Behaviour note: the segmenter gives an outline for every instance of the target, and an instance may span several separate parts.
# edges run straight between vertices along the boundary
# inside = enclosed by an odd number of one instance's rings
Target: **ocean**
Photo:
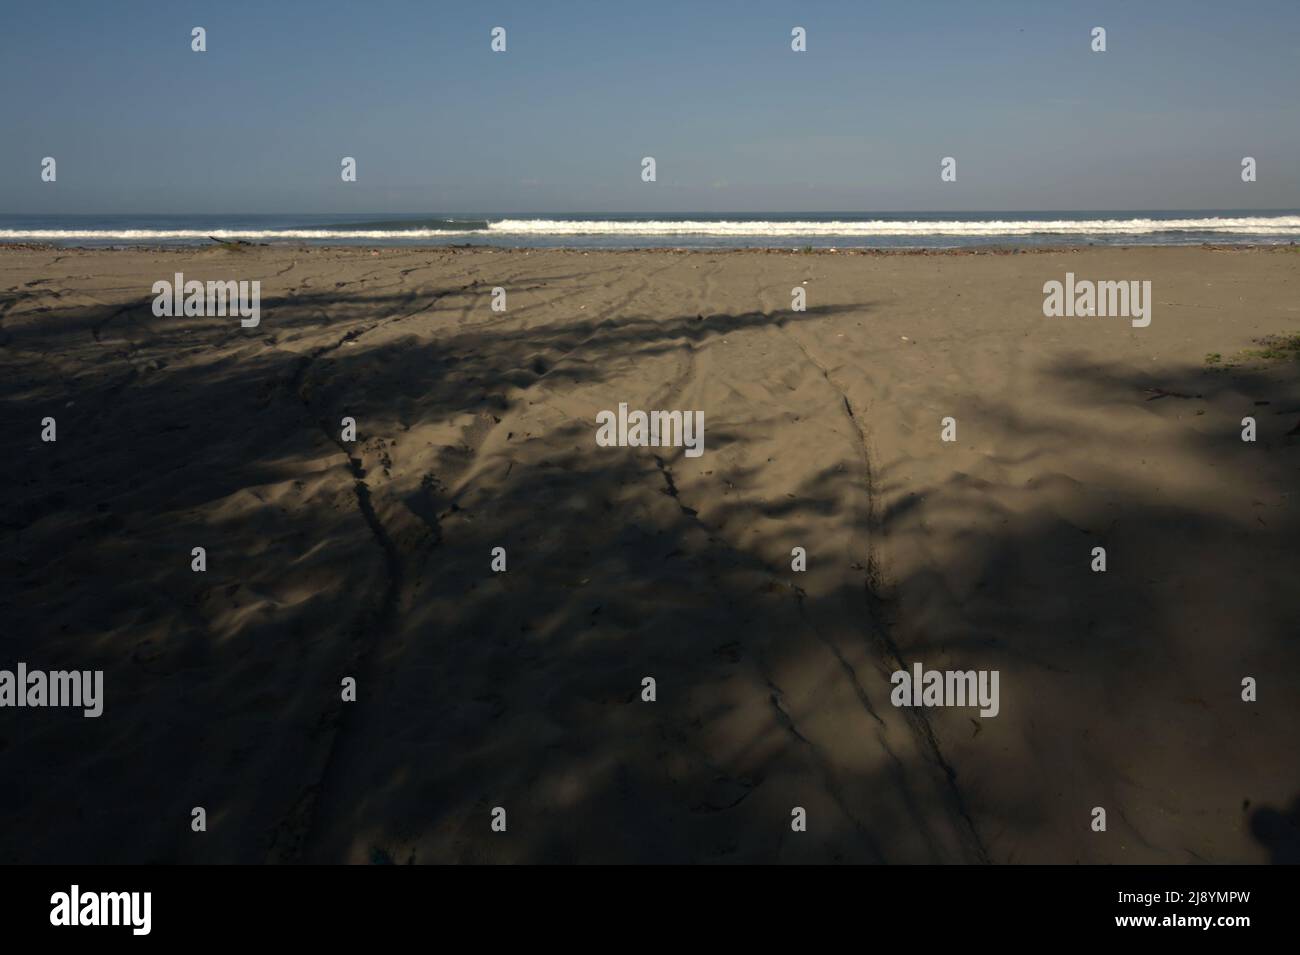
[[[212,240],[327,245],[404,246],[481,245],[511,247],[604,249],[635,248],[956,248],[984,246],[1271,244],[1300,241],[1300,210],[1211,211],[908,213],[856,213],[572,215],[568,214],[491,216],[414,214],[406,215],[0,215],[0,242],[36,242],[93,247],[211,244]]]

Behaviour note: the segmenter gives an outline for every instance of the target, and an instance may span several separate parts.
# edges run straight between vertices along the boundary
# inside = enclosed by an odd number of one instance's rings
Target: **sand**
[[[4,470],[0,667],[103,669],[104,715],[49,709],[0,709],[0,862],[1264,862],[1295,857],[1300,767],[1300,437],[1297,363],[1233,359],[1262,335],[1300,333],[1300,256],[1293,250],[1090,249],[1011,254],[852,254],[216,248],[173,251],[0,250],[0,393]],[[1149,328],[1118,318],[1044,318],[1042,284],[1070,272],[1091,279],[1150,279],[1155,303]],[[262,281],[261,325],[247,330],[232,318],[154,318],[150,287],[173,277]],[[914,665],[1000,672],[1000,712],[891,706],[890,673]],[[706,450],[596,446],[595,415],[624,401],[633,409],[701,409]],[[356,418],[358,442],[340,441],[342,417]],[[807,311],[791,312],[792,287],[807,288]],[[1256,417],[1258,441],[1241,441],[1242,417]],[[39,440],[44,416],[57,419],[57,442]],[[1095,546],[1107,548],[1107,572],[1089,569]],[[507,572],[491,571],[492,548],[506,548]],[[1258,701],[1242,701],[1242,678],[1258,680]],[[191,831],[192,808],[206,809],[207,832]],[[956,419],[956,442],[940,441],[943,417]],[[206,548],[207,571],[191,571],[193,547]],[[793,547],[807,549],[807,571],[791,570]],[[494,286],[507,289],[507,311],[491,310]],[[1107,831],[1092,831],[1094,806],[1107,809]],[[806,810],[807,832],[791,831],[793,808]],[[506,832],[491,831],[493,808],[506,809]],[[340,699],[346,677],[357,680],[356,702]],[[655,678],[657,700],[642,701],[643,678]]]

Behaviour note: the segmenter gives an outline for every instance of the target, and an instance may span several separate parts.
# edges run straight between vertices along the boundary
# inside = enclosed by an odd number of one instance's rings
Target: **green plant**
[[[1256,340],[1262,347],[1258,349],[1248,350],[1244,353],[1245,357],[1264,360],[1295,360],[1300,361],[1300,334],[1282,336],[1271,335]]]

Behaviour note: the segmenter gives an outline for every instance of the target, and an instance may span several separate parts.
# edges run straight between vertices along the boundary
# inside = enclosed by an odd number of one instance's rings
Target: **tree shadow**
[[[596,448],[587,408],[647,363],[662,363],[664,407],[678,407],[702,348],[873,309],[871,302],[816,306],[801,314],[641,314],[628,302],[595,315],[521,327],[516,314],[464,313],[487,289],[473,283],[375,293],[344,286],[267,299],[261,327],[243,335],[226,320],[155,320],[145,300],[32,315],[25,296],[6,297],[0,397],[6,477],[0,608],[9,623],[8,658],[35,667],[105,670],[105,716],[94,721],[60,710],[12,711],[0,735],[0,807],[11,824],[0,838],[0,857],[12,862],[509,861],[546,862],[988,862],[1008,842],[1040,842],[1069,862],[1081,849],[1051,834],[1074,808],[1129,805],[1160,734],[1144,724],[1176,714],[1190,726],[1238,740],[1252,719],[1204,697],[1209,683],[1247,672],[1295,674],[1295,508],[1280,508],[1262,528],[1194,493],[1155,492],[1100,464],[1089,485],[1048,478],[1029,488],[961,473],[913,488],[892,468],[820,467],[782,499],[765,493],[763,464],[718,453],[752,440],[741,427],[711,427],[707,468],[670,449]],[[923,713],[890,706],[889,673],[916,660],[1002,670],[1005,717],[970,727],[967,712]],[[1284,493],[1293,487],[1295,441],[1270,430],[1254,459],[1214,432],[1174,434],[1179,453]],[[1238,394],[1268,393],[1279,409],[1297,397],[1294,380],[1241,373],[1212,387],[1167,375],[1172,391],[1197,386],[1226,421]],[[1117,370],[1065,363],[1043,373],[1099,407],[1147,385]],[[1184,638],[1206,601],[1229,601],[1241,661]],[[1071,435],[990,404],[989,430],[1068,443]],[[1097,540],[1129,567],[1161,567],[1159,586],[1139,572],[1080,573]],[[878,563],[880,547],[923,555],[894,574]],[[789,547],[807,540],[815,552],[806,575],[790,571]],[[1257,811],[1251,825],[1277,858],[1276,819]],[[952,527],[965,514],[1002,515],[966,535]],[[1188,764],[1177,759],[1156,767],[1191,786]],[[842,555],[815,546],[838,531],[852,542]],[[1148,840],[1148,816],[1129,813],[1123,827]],[[58,419],[58,442],[39,442],[43,416]],[[190,831],[194,806],[207,809],[208,832]],[[808,833],[790,830],[795,807],[808,811]],[[190,571],[194,546],[206,547],[207,571]],[[508,810],[506,833],[489,828],[496,806]],[[340,699],[343,678],[357,679],[357,702]],[[341,439],[342,418],[357,420],[357,443]],[[495,547],[506,549],[507,571],[491,570]],[[1258,758],[1280,759],[1271,736]]]

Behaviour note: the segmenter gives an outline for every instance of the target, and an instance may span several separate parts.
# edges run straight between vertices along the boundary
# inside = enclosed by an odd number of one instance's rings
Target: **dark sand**
[[[1234,357],[1261,335],[1300,333],[1300,256],[1293,250],[1123,249],[964,255],[212,249],[185,251],[0,250],[0,413],[4,475],[0,667],[104,669],[106,702],[99,720],[62,710],[0,709],[0,862],[520,861],[1263,862],[1296,857],[1298,836],[1285,820],[1300,789],[1300,435],[1300,365],[1252,360],[1228,370],[1206,366],[1206,353]],[[901,710],[890,705],[889,672],[911,665],[1000,670],[1000,715],[982,720],[973,709]],[[1042,284],[1069,271],[1090,279],[1151,279],[1156,306],[1149,329],[1120,318],[1045,319]],[[261,279],[262,324],[249,330],[230,318],[153,318],[150,285],[178,271],[194,279]],[[596,447],[594,415],[623,401],[635,409],[703,409],[706,451]],[[345,451],[337,441],[341,416],[356,417],[361,439]],[[790,288],[807,282],[808,312],[790,312]],[[1109,572],[1090,572],[1090,550],[1107,547]],[[939,441],[941,417],[958,419],[957,443]],[[190,549],[207,547],[208,572],[190,572]],[[489,830],[491,807],[508,809],[508,832]],[[1239,440],[1243,416],[1258,418],[1258,442]],[[489,571],[494,546],[508,549],[508,573]],[[38,440],[44,416],[57,418],[57,444]],[[359,680],[358,702],[339,701],[344,676]],[[1090,831],[1092,807],[1108,809],[1108,832]],[[491,287],[508,289],[508,312],[491,311]],[[790,571],[793,546],[808,549],[808,572]],[[1259,680],[1259,702],[1241,702],[1244,676]],[[808,832],[790,831],[793,806],[807,808]],[[208,832],[190,831],[193,806],[208,810]],[[658,702],[640,701],[642,677],[657,679]]]

